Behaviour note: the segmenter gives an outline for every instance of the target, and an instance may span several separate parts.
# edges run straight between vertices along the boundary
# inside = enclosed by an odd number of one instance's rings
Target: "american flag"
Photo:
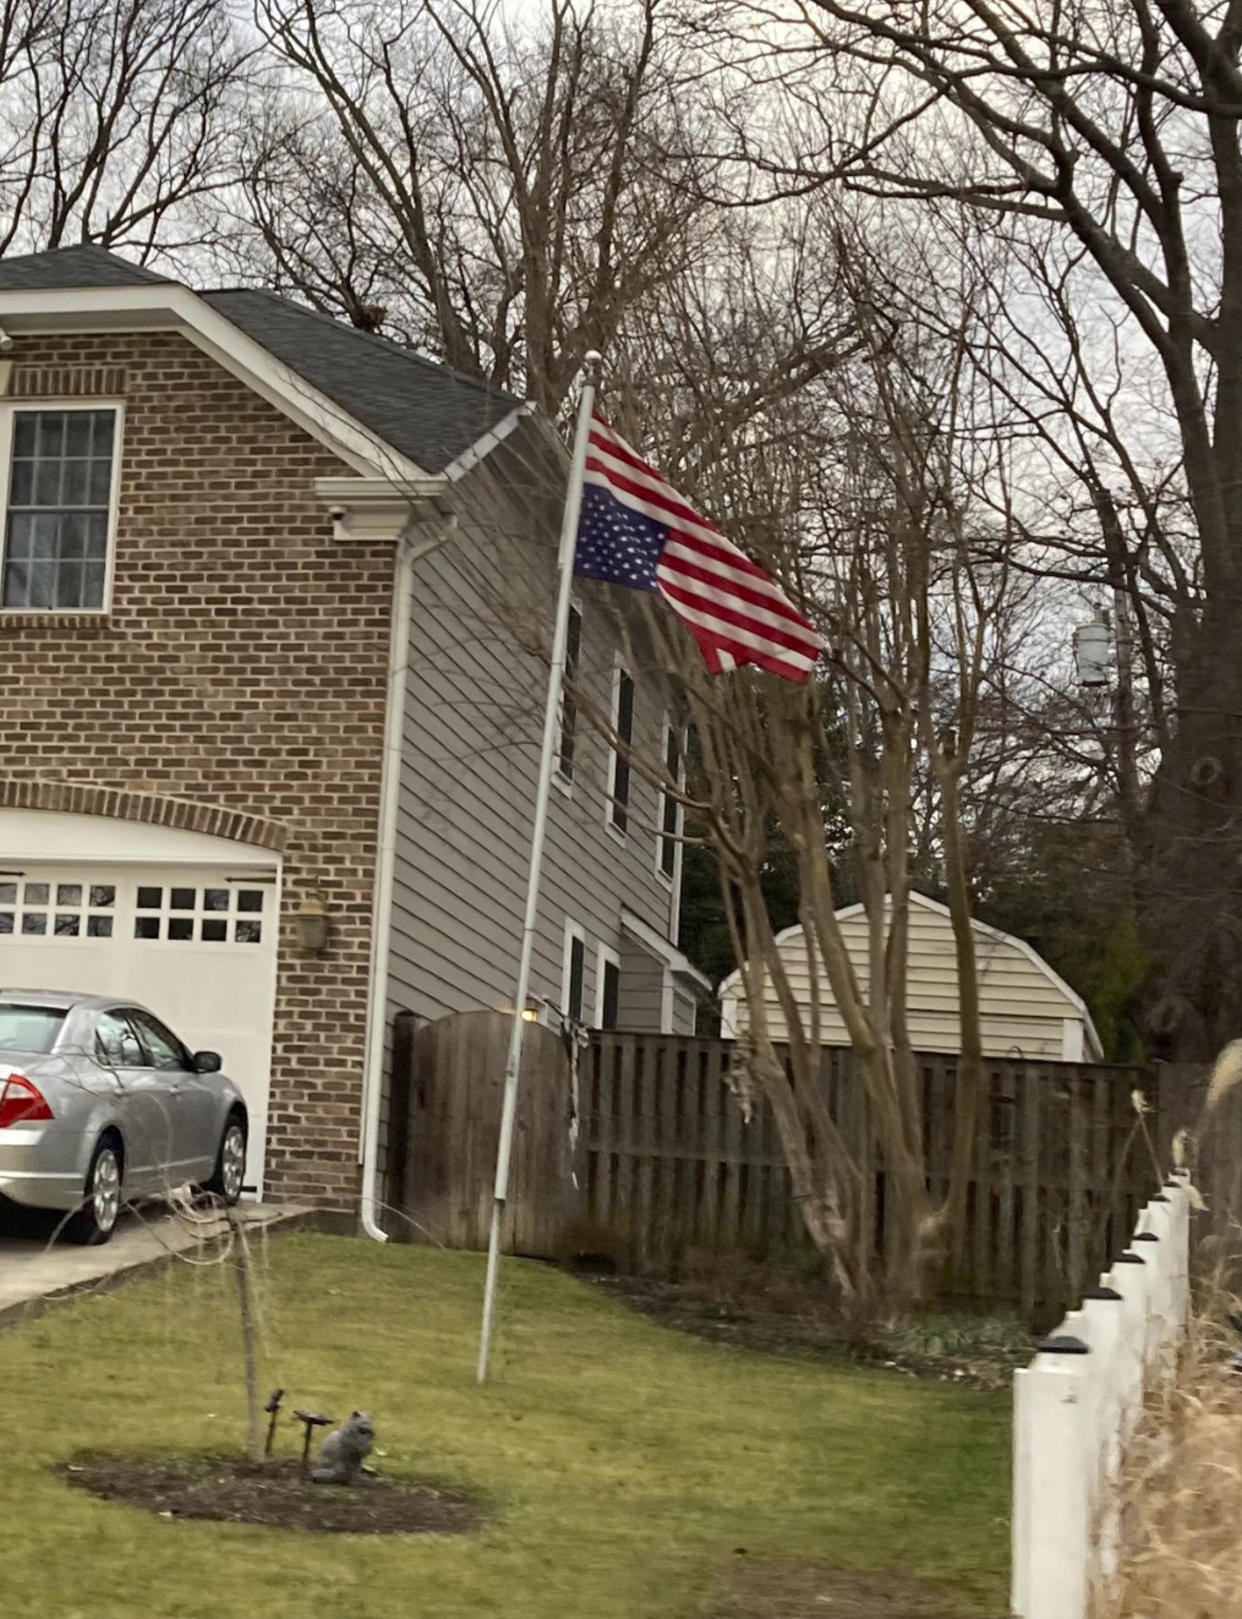
[[[661,594],[697,639],[709,669],[716,674],[749,662],[789,679],[806,681],[819,655],[822,639],[771,578],[683,500],[597,413],[590,427],[575,566],[577,575]]]

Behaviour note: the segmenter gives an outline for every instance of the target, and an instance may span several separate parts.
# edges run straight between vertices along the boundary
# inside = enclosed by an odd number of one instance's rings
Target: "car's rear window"
[[[14,1051],[43,1054],[51,1052],[66,1015],[64,1011],[56,1008],[24,1005],[12,1002],[0,1002],[0,1051]]]

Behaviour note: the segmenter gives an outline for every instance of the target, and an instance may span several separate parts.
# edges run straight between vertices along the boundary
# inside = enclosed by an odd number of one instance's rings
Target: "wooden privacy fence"
[[[740,1249],[762,1258],[810,1245],[794,1204],[771,1109],[756,1095],[748,1123],[729,1082],[733,1042],[605,1032],[594,1036],[581,1064],[579,1172],[582,1214],[591,1226],[612,1234],[624,1264],[635,1269],[668,1274],[688,1247]],[[1029,1314],[1065,1306],[1124,1240],[1156,1173],[1130,1098],[1136,1088],[1152,1091],[1151,1074],[1141,1068],[1003,1060],[989,1060],[968,1203],[968,1237],[953,1263],[953,1292],[985,1301],[1010,1301]],[[870,1169],[862,1242],[878,1251],[883,1231],[884,1177],[865,1092],[851,1050],[833,1047],[822,1050],[821,1082],[830,1112],[854,1159]],[[923,1053],[918,1059],[925,1158],[931,1192],[938,1197],[948,1186],[956,1057]]]
[[[811,1246],[798,1216],[770,1109],[758,1095],[748,1122],[729,1079],[734,1042],[632,1033],[595,1033],[573,1064],[563,1041],[549,1030],[532,1025],[524,1059],[506,1247],[511,1251],[552,1258],[585,1251],[606,1254],[625,1269],[675,1276],[688,1250],[707,1247],[772,1258]],[[1122,1245],[1156,1174],[1130,1098],[1137,1087],[1157,1101],[1153,1074],[1146,1069],[1005,1059],[989,1061],[968,1202],[968,1236],[953,1265],[952,1291],[963,1298],[1010,1303],[1032,1316],[1059,1314]],[[390,1176],[388,1197],[417,1222],[416,1232],[456,1247],[485,1245],[509,1021],[502,1013],[474,1013],[439,1020],[415,1031],[406,1058],[414,1073],[398,1183]],[[823,1048],[821,1081],[828,1107],[855,1160],[867,1166],[867,1205],[859,1241],[878,1251],[883,1237],[885,1182],[863,1085],[849,1049]],[[948,1186],[955,1057],[923,1054],[918,1058],[924,1143],[931,1191],[938,1196]]]

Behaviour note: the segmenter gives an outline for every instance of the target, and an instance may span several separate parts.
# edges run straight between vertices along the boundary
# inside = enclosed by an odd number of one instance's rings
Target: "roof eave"
[[[710,995],[712,991],[712,982],[669,940],[665,939],[638,915],[623,906],[621,914],[622,929],[664,963],[670,971],[686,979]]]
[[[373,477],[333,477],[315,479],[316,494],[326,507],[334,524],[334,537],[337,541],[370,543],[399,539],[412,523],[427,522],[450,526],[456,518],[448,497],[449,485],[444,477],[401,480]]]
[[[447,465],[440,475],[451,483],[456,483],[483,460],[518,427],[525,418],[533,414],[534,407],[527,402],[518,405]]]

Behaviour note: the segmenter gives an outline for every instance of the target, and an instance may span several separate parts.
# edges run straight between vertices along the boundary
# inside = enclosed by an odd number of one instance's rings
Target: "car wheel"
[[[119,1143],[115,1137],[105,1135],[96,1146],[86,1179],[82,1204],[65,1226],[65,1236],[69,1241],[84,1245],[97,1245],[107,1242],[115,1230],[122,1207],[122,1157]]]
[[[204,1190],[228,1206],[235,1205],[240,1198],[244,1177],[247,1143],[246,1124],[235,1112],[227,1120],[220,1144],[212,1177],[205,1185]]]

